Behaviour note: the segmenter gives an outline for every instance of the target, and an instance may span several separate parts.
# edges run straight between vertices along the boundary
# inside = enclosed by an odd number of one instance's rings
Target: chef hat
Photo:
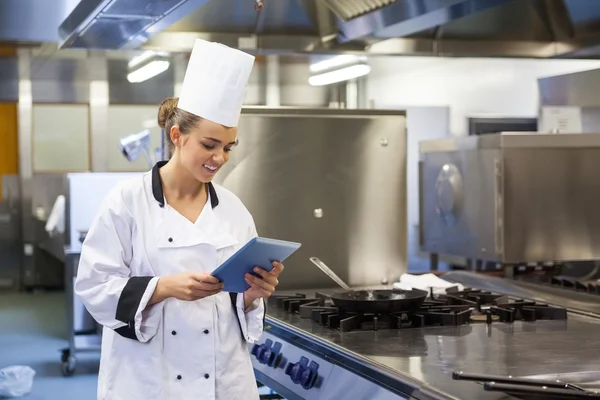
[[[221,44],[197,39],[194,45],[184,79],[178,103],[178,108],[227,127],[235,127],[238,123],[245,95],[245,91],[254,63],[254,56]]]

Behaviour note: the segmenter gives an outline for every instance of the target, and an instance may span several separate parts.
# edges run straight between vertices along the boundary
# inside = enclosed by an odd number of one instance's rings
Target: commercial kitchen
[[[212,182],[236,194],[252,215],[259,235],[303,244],[287,261],[275,293],[267,299],[263,335],[247,346],[261,399],[443,400],[572,399],[600,397],[600,178],[600,4],[594,0],[380,0],[0,0],[0,396],[28,399],[96,400],[102,329],[73,291],[83,243],[104,198],[119,182],[142,175],[169,157],[167,138],[157,121],[158,106],[166,97],[179,96],[193,46],[197,38],[226,45],[255,56],[238,127],[239,142]]]

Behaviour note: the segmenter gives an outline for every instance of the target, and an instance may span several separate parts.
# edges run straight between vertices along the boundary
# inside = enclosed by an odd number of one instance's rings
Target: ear
[[[175,147],[179,147],[181,143],[181,139],[182,135],[178,125],[174,125],[171,127],[170,134],[170,138]]]

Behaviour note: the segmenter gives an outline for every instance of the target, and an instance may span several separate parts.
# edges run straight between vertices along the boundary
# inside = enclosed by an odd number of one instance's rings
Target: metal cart
[[[61,358],[62,368],[62,372],[64,376],[70,376],[74,374],[76,367],[76,353],[87,352],[99,352],[101,345],[101,327],[91,316],[87,311],[84,306],[74,295],[74,280],[76,276],[80,254],[80,250],[73,251],[69,249],[65,249],[65,290],[67,302],[68,347],[62,350]]]

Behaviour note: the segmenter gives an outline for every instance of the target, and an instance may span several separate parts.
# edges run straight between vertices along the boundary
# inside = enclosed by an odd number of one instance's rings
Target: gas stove
[[[531,300],[511,292],[508,296],[492,289],[482,290],[465,285],[466,289],[459,291],[453,287],[442,294],[431,293],[420,308],[409,313],[348,313],[335,306],[332,297],[336,290],[322,289],[277,294],[269,298],[264,337],[249,348],[257,380],[270,387],[289,400],[350,398],[355,399],[394,399],[445,400],[459,398],[476,398],[482,400],[517,399],[521,396],[491,389],[467,380],[453,380],[453,372],[476,373],[488,376],[524,376],[540,373],[559,373],[584,370],[597,362],[595,356],[600,349],[594,342],[600,321],[554,304]],[[587,343],[588,348],[582,348],[581,343]]]
[[[538,320],[564,320],[568,318],[566,309],[523,299],[514,299],[504,295],[482,290],[467,288],[463,291],[451,290],[442,295],[434,295],[432,291],[428,298],[419,309],[413,312],[394,313],[390,314],[358,313],[345,312],[334,305],[330,295],[317,291],[314,297],[308,297],[304,294],[273,296],[272,303],[278,308],[298,315],[304,319],[310,319],[322,325],[345,332],[370,330],[420,328],[434,326],[455,326],[473,323],[484,323],[491,324],[495,322],[512,323],[519,320],[531,322]]]

